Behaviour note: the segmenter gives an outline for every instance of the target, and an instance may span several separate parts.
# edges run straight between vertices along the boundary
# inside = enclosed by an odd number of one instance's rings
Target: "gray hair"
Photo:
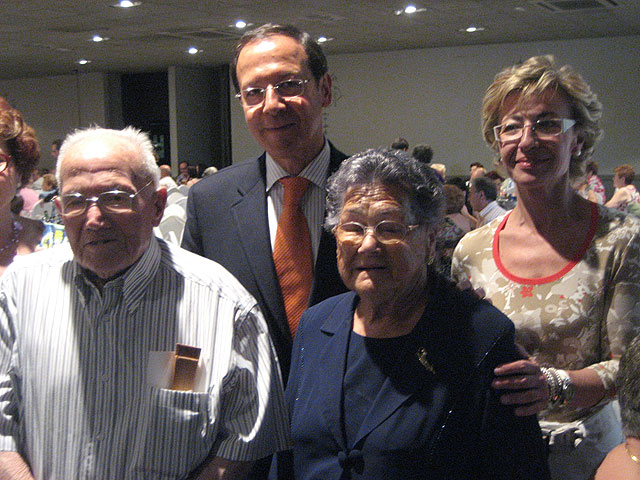
[[[411,157],[408,153],[398,150],[381,148],[368,150],[357,154],[343,161],[339,169],[329,178],[327,188],[327,215],[324,228],[330,231],[338,224],[347,191],[351,187],[378,183],[388,186],[398,187],[407,195],[408,203],[407,217],[410,222],[430,228],[436,227],[439,223],[443,214],[444,198],[441,183],[437,175],[431,168]]]
[[[640,437],[640,376],[638,373],[640,370],[640,334],[630,344],[620,359],[618,375],[616,381],[618,389],[618,395],[621,411],[623,433],[627,436],[633,436]]]
[[[152,181],[155,188],[157,188],[160,177],[160,171],[156,163],[153,146],[147,134],[136,128],[129,126],[121,130],[107,129],[95,126],[82,129],[77,129],[66,137],[60,148],[56,168],[56,176],[59,188],[62,189],[62,179],[61,177],[62,165],[70,149],[77,144],[85,140],[95,138],[102,138],[106,136],[115,137],[125,141],[133,148],[137,150],[140,163],[140,169],[133,168],[134,176],[133,181],[142,185]]]

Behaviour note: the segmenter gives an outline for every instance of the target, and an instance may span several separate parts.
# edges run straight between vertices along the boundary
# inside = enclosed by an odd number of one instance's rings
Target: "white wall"
[[[106,86],[108,77],[101,73],[83,74],[0,81],[0,96],[6,98],[12,106],[20,111],[28,124],[35,129],[41,148],[41,159],[40,166],[44,168],[54,168],[53,160],[49,153],[51,142],[58,138],[64,138],[72,129],[93,124],[106,125],[108,114]]]
[[[467,174],[469,162],[480,161],[489,167],[494,155],[482,140],[480,132],[480,104],[485,91],[496,73],[510,65],[534,55],[553,53],[560,64],[571,64],[579,71],[599,96],[604,106],[602,125],[606,134],[593,155],[603,174],[612,174],[615,165],[629,163],[640,169],[640,36],[626,37],[426,49],[328,56],[329,67],[334,77],[334,104],[326,110],[326,132],[332,142],[345,153],[355,153],[370,147],[387,146],[398,136],[406,137],[412,147],[418,143],[429,143],[435,151],[434,162],[447,164],[447,175]],[[233,158],[236,163],[261,152],[247,131],[239,104],[234,100],[232,107]]]

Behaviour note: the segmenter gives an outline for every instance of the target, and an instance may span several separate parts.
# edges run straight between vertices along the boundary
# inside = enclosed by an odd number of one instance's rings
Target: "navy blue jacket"
[[[511,407],[500,405],[497,393],[490,387],[494,366],[520,358],[513,343],[514,329],[512,322],[494,307],[466,292],[461,292],[444,279],[431,274],[432,287],[425,313],[411,335],[410,348],[398,352],[395,368],[381,389],[352,444],[345,444],[341,418],[342,385],[348,341],[357,296],[353,293],[342,294],[310,308],[303,316],[294,342],[291,371],[286,396],[291,416],[296,479],[513,479],[544,479],[549,477],[545,451],[536,417],[515,417]],[[290,473],[283,475],[279,478],[290,478]]]

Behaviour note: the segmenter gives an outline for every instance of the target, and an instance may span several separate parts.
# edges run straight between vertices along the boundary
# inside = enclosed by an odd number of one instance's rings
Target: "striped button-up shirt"
[[[147,251],[126,273],[106,284],[101,293],[86,277],[67,244],[19,259],[5,272],[0,282],[0,450],[17,450],[28,463],[36,479],[181,479],[201,464],[210,453],[232,460],[254,460],[288,447],[289,437],[278,365],[265,323],[252,296],[220,265],[153,238]],[[176,391],[151,382],[150,372],[158,369],[156,352],[173,352],[177,342],[202,348],[198,377],[202,377],[198,391]]]

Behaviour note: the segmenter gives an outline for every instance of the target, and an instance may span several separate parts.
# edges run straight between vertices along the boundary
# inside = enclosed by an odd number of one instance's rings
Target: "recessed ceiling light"
[[[486,29],[483,27],[469,26],[469,27],[458,30],[462,32],[472,33],[482,31],[483,31]]]
[[[401,9],[395,10],[394,14],[398,16],[401,15],[405,14],[407,15],[411,15],[415,13],[427,11],[426,10],[425,8],[420,8],[414,5],[410,4]]]
[[[90,40],[97,43],[109,40],[109,37],[105,37],[98,34],[95,34]]]
[[[194,55],[201,52],[203,50],[201,50],[196,47],[192,47],[194,46],[190,47],[189,48],[187,51],[188,54],[193,55]]]
[[[77,60],[76,63],[80,65],[86,65],[90,63],[91,63],[91,61],[87,59],[82,58],[82,59]]]
[[[247,27],[247,23],[245,21],[241,20],[237,20],[234,25],[237,29],[243,29]]]
[[[119,8],[130,8],[138,6],[142,3],[141,1],[131,0],[121,0],[116,3],[112,5],[111,6]]]
[[[317,38],[317,42],[320,43],[325,43],[333,40],[333,38],[324,36],[321,36]]]

